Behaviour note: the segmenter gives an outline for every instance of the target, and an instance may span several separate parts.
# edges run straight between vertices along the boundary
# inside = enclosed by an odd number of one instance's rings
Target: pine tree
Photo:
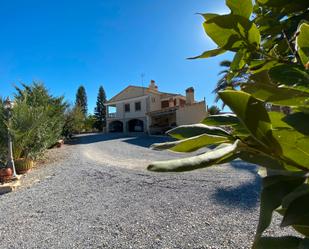
[[[84,86],[81,85],[78,89],[76,94],[76,98],[75,105],[80,107],[85,117],[87,117],[88,110],[87,103],[87,98],[86,91],[84,87]]]
[[[100,86],[97,98],[96,106],[94,112],[96,119],[97,120],[95,126],[101,132],[106,125],[106,106],[104,105],[106,102],[106,95],[103,86]]]

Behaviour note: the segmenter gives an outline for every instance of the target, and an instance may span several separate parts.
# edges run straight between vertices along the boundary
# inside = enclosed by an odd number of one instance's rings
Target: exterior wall
[[[119,113],[120,116],[125,119],[130,118],[142,118],[146,117],[146,99],[145,98],[141,99],[124,101],[123,102],[119,104],[119,109],[121,109],[121,111]],[[141,110],[139,111],[135,111],[135,103],[137,102],[141,102]],[[130,112],[125,112],[124,107],[125,104],[130,104]]]
[[[106,121],[106,132],[109,133],[110,131],[110,124],[115,121],[119,121],[123,123],[123,129],[125,129],[125,124],[122,119],[118,119],[114,118],[110,119],[112,118],[108,118]]]
[[[147,96],[145,97],[131,99],[120,101],[114,104],[115,107],[116,105],[116,112],[114,115],[113,119],[135,118],[138,117],[144,117],[146,116],[147,108]],[[137,102],[141,102],[141,110],[139,111],[135,111],[135,103]],[[125,112],[124,106],[126,105],[124,104],[130,104],[130,112]]]
[[[201,122],[207,115],[206,106],[205,102],[203,101],[201,102],[195,103],[191,105],[186,105],[180,108],[176,111],[176,121],[177,125],[185,125],[197,123]]]
[[[128,126],[127,122],[133,119],[138,119],[143,121],[144,123],[144,132],[148,132],[148,125],[146,116],[148,103],[148,96],[138,98],[125,100],[115,103],[116,108],[116,112],[114,116],[109,118],[107,118],[107,126],[108,128],[110,123],[117,120],[123,122],[124,132],[128,132]],[[139,111],[135,111],[135,103],[137,102],[141,102],[141,110]],[[130,106],[130,112],[125,112],[125,104],[129,104]]]
[[[130,86],[125,89],[125,90],[121,92],[110,100],[110,101],[115,102],[119,101],[123,101],[127,99],[135,98],[143,96],[146,94],[147,94],[147,90],[141,87],[134,87]]]
[[[123,117],[124,107],[122,103],[117,103],[116,106],[116,110],[115,117],[119,119],[122,119]]]
[[[119,121],[123,123],[123,132],[125,133],[129,132],[129,127],[128,122],[133,119],[137,119],[143,121],[144,128],[144,132],[147,133],[148,133],[149,129],[148,120],[146,116],[144,117],[131,118],[115,119],[117,118],[109,119],[107,121],[107,132],[109,132],[109,125],[114,121]]]
[[[150,112],[160,110],[161,108],[161,102],[160,95],[158,94],[150,94],[149,97],[149,104],[150,102],[149,108],[150,106],[149,110]]]

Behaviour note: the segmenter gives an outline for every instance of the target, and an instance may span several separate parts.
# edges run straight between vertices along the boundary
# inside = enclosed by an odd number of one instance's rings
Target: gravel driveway
[[[80,137],[76,143],[50,152],[55,161],[32,171],[22,181],[24,186],[16,192],[0,196],[0,248],[58,248],[111,248],[115,249],[142,248],[179,249],[192,248],[196,249],[217,248],[249,248],[254,235],[258,217],[258,195],[260,180],[256,173],[257,169],[240,162],[187,173],[167,174],[147,172],[145,169],[148,163],[154,160],[160,160],[178,157],[183,155],[164,151],[160,152],[149,150],[148,146],[154,142],[162,142],[166,138],[146,137],[120,137],[116,135],[89,135]]]

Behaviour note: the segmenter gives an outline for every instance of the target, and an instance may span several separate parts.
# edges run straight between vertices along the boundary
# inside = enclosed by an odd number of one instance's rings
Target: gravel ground
[[[18,191],[0,196],[0,248],[111,248],[116,249],[141,248],[180,249],[249,248],[257,225],[258,213],[260,180],[256,172],[256,167],[237,162],[187,173],[167,174],[147,172],[145,169],[148,163],[154,160],[160,160],[178,157],[183,155],[165,151],[161,152],[149,150],[148,146],[154,142],[162,142],[167,138],[147,137],[120,137],[116,135],[89,135],[80,137],[74,144],[63,146],[63,148],[49,151],[51,162],[33,170],[22,179],[22,186]],[[268,233],[273,235],[274,231],[270,229]],[[279,222],[276,216],[275,224]],[[281,231],[285,234],[290,231]]]

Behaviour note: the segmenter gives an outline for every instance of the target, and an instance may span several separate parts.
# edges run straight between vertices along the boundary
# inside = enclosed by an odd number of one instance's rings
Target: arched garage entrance
[[[131,132],[144,132],[144,122],[141,120],[137,119],[133,119],[129,121],[128,122],[128,131]]]
[[[122,122],[117,120],[118,121],[112,121],[109,125],[109,132],[123,132],[123,124]]]

